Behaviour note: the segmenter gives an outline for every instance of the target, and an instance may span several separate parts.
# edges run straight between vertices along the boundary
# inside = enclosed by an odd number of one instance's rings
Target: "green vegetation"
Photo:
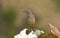
[[[4,17],[4,21],[8,23],[10,23],[14,22],[16,16],[16,12],[15,9],[11,8],[9,8],[5,10]]]
[[[14,23],[16,16],[16,12],[14,8],[7,8],[4,12],[4,16],[3,16],[6,28],[6,33],[5,34],[6,38],[13,38],[13,37],[15,33],[15,28]]]

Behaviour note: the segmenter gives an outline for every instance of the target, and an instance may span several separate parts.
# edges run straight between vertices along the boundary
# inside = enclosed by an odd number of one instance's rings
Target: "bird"
[[[35,23],[35,16],[32,11],[33,10],[28,10],[28,23],[31,27],[33,30]]]
[[[31,29],[33,29],[35,26],[34,27],[35,23],[35,15],[33,13],[32,9],[28,8],[30,9],[24,10],[24,14],[25,12],[27,17],[27,22],[29,26],[27,26]]]

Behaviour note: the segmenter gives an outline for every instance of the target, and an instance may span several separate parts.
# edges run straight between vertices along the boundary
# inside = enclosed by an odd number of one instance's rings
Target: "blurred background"
[[[26,27],[28,27],[27,22],[27,16],[25,12],[24,11],[24,10],[28,10],[29,7],[31,10],[32,10],[36,17],[36,22],[35,27],[36,29],[40,29],[46,31],[46,32],[50,32],[50,30],[48,26],[49,22],[50,23],[54,25],[60,30],[60,0],[0,0],[0,38],[13,38],[14,35],[18,33],[19,33],[19,31]]]

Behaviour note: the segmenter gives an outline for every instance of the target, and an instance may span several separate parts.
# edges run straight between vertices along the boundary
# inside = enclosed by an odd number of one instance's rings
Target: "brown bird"
[[[28,10],[28,22],[32,29],[34,28],[35,22],[35,17],[31,10]]]
[[[28,20],[28,26],[29,30],[26,31],[26,34],[28,34],[33,30],[34,32],[35,28],[34,30],[35,21],[35,17],[33,13],[32,14],[32,10],[28,9],[28,12],[27,10],[23,11],[26,12],[28,17],[27,22]]]

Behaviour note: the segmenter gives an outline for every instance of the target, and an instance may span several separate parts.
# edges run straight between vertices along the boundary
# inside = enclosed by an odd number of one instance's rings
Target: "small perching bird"
[[[34,28],[35,22],[35,17],[33,13],[32,14],[32,10],[28,10],[28,23],[30,24],[31,28]]]
[[[31,30],[32,28],[33,30],[35,23],[35,16],[32,11],[33,10],[29,9],[24,11],[27,15],[27,22]]]

